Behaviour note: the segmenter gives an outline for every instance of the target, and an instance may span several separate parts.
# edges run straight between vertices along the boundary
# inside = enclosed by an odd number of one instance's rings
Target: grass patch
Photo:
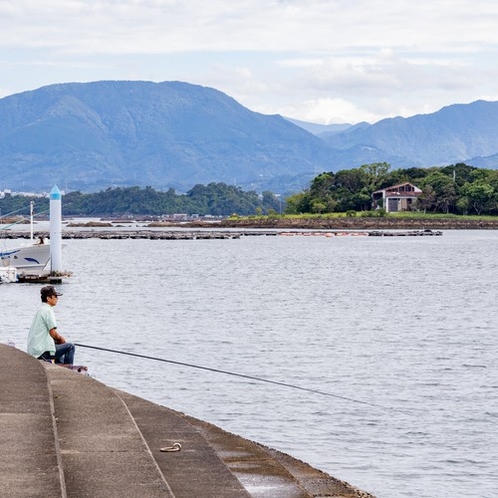
[[[293,220],[333,219],[346,217],[369,218],[381,218],[373,211],[356,212],[354,216],[345,212],[341,213],[332,213],[314,214],[310,213],[300,214],[286,214],[239,216],[232,216],[228,219],[249,220],[268,220],[272,219]],[[476,220],[497,220],[498,216],[493,216],[487,215],[483,216],[473,215],[465,215],[434,213],[408,212],[400,212],[396,213],[387,213],[382,218],[395,219],[424,219],[429,220],[452,219],[475,221]]]

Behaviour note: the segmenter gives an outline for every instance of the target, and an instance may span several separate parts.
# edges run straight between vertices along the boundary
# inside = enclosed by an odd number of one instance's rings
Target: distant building
[[[45,197],[49,197],[49,193],[22,192],[14,191],[10,189],[5,189],[2,191],[0,191],[0,198],[4,198],[7,196],[13,196],[36,197],[41,198]]]
[[[386,212],[390,212],[409,211],[413,209],[418,196],[422,193],[422,190],[410,183],[406,182],[373,192],[372,199],[374,208],[382,207],[386,208]]]

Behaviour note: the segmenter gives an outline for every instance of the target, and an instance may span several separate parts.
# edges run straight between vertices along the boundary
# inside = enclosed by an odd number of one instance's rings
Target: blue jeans
[[[74,362],[75,348],[74,344],[70,343],[60,344],[56,345],[55,359],[55,363],[59,363],[68,364],[72,365]]]
[[[70,343],[63,343],[65,344],[56,345],[56,350],[55,355],[51,355],[48,351],[42,354],[38,359],[50,362],[55,359],[55,363],[59,363],[72,365],[74,362],[75,348],[74,344]]]

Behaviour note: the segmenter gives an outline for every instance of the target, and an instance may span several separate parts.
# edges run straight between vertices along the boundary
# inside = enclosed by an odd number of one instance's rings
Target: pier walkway
[[[282,453],[224,431],[213,425],[109,387],[89,377],[62,367],[39,361],[13,347],[0,344],[0,480],[2,498],[44,498],[48,497],[95,498],[151,498],[162,497],[185,498],[309,498],[313,497],[368,498],[372,496]]]

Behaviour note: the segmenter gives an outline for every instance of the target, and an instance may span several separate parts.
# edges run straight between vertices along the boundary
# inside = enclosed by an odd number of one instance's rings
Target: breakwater
[[[0,344],[0,374],[3,380],[0,409],[2,450],[0,454],[0,479],[2,483],[2,498],[50,496],[60,498],[83,496],[114,498],[128,497],[181,498],[197,496],[223,498],[259,498],[262,490],[270,490],[272,496],[315,497],[318,489],[323,496],[342,498],[374,498],[374,496],[281,452],[235,435],[209,423],[163,406],[157,405],[123,391],[117,390],[82,374],[53,364],[39,361],[14,347]]]

